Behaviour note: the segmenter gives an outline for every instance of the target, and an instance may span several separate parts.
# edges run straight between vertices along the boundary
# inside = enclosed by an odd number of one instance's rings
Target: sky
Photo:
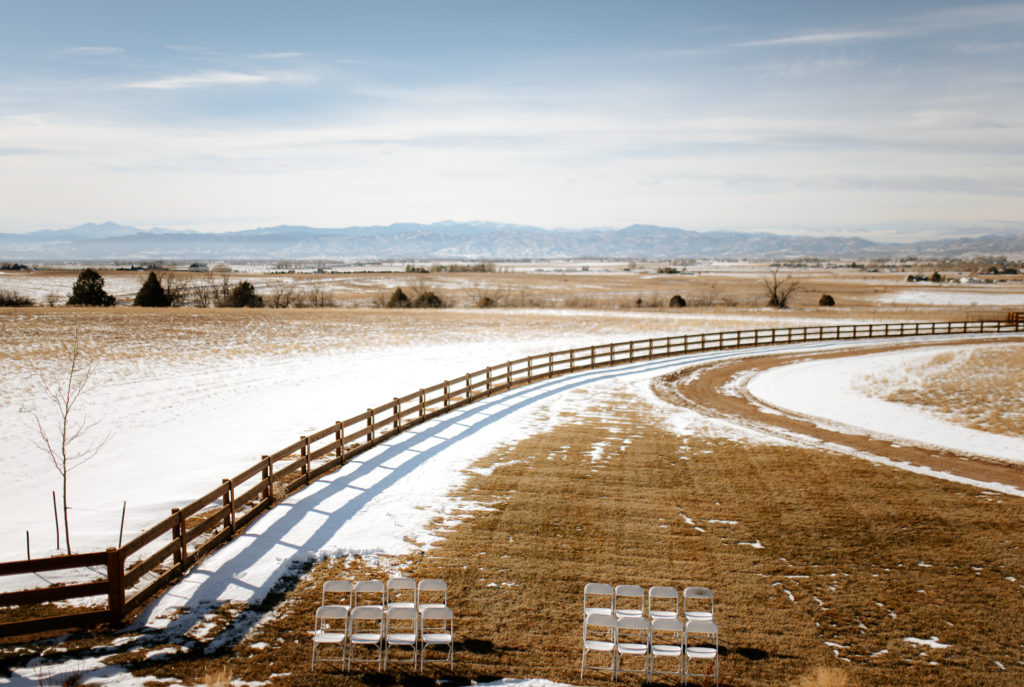
[[[208,231],[291,224],[327,227],[452,220],[505,222],[553,228],[618,227],[639,223],[703,230],[721,229],[910,240],[1024,231],[1024,3],[988,4],[943,1],[779,2],[450,0],[351,2],[189,2],[0,0],[0,232],[19,232],[109,221],[135,226]]]

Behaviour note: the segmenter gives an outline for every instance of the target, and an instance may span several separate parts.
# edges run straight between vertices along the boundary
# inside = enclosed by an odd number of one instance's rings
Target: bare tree
[[[781,308],[786,308],[789,298],[800,289],[800,282],[789,275],[779,278],[779,268],[772,268],[769,274],[762,282],[769,298],[768,305],[772,307]]]
[[[55,422],[45,423],[39,413],[33,413],[38,434],[37,446],[45,452],[60,475],[62,495],[66,553],[71,554],[68,510],[69,473],[95,457],[109,439],[109,435],[94,439],[90,436],[98,423],[89,422],[80,407],[81,397],[92,388],[91,379],[96,365],[91,361],[86,360],[81,348],[80,332],[76,327],[72,342],[65,344],[63,354],[59,360],[61,367],[52,377],[42,377],[43,393],[56,410]]]

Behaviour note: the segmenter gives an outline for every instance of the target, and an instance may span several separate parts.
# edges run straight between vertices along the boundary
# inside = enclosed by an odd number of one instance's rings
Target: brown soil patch
[[[658,388],[659,395],[666,400],[699,409],[701,413],[722,417],[740,418],[744,423],[752,423],[768,431],[779,430],[800,434],[888,458],[895,461],[925,466],[956,475],[984,481],[997,482],[1024,489],[1024,466],[976,456],[967,457],[954,451],[912,445],[819,427],[814,422],[775,407],[775,412],[764,412],[762,403],[745,394],[741,396],[723,392],[722,387],[737,375],[806,360],[869,354],[894,350],[906,350],[908,346],[920,347],[949,345],[940,343],[913,344],[904,342],[890,346],[875,347],[862,351],[848,351],[813,354],[805,353],[761,356],[701,366],[697,375],[693,368],[668,378]]]

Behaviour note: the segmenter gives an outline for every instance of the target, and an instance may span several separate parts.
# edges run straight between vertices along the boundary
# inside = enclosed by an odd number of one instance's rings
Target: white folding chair
[[[330,605],[335,606],[342,606],[350,610],[352,605],[353,582],[346,580],[329,580],[324,582],[322,590],[322,598],[321,605],[326,606]],[[341,600],[333,597],[338,594],[342,595]],[[328,594],[332,595],[329,600]]]
[[[323,606],[317,609],[315,615],[311,669],[315,666],[318,659],[317,650],[322,645],[335,645],[339,647],[341,652],[341,658],[319,658],[323,662],[338,662],[344,664],[346,659],[349,630],[349,611],[347,607],[335,605],[333,606]]]
[[[367,605],[354,607],[350,614],[351,621],[349,639],[348,668],[350,669],[353,662],[375,662],[379,672],[381,668],[383,636],[383,610],[378,606],[372,606]],[[375,658],[355,658],[357,646],[374,650]]]
[[[650,682],[650,650],[651,628],[650,621],[645,617],[625,616],[617,619],[616,626],[616,640],[615,669],[613,673],[613,680],[621,673],[634,673],[644,675],[646,680]],[[624,667],[624,660],[631,656],[640,657],[642,665],[638,668],[632,668]]]
[[[684,664],[683,657],[685,646],[684,623],[677,617],[656,617],[651,622],[651,642],[650,671],[651,675],[679,675],[681,685],[684,681]],[[658,658],[672,660],[674,664],[674,670],[658,670]]]
[[[414,668],[418,665],[417,658],[417,647],[419,640],[419,612],[415,607],[397,606],[389,606],[386,611],[385,620],[384,653],[383,664],[385,672],[388,667],[392,647],[406,647],[412,652],[409,661],[394,660],[395,663],[410,663]]]
[[[362,581],[357,581],[354,585],[352,598],[354,607],[365,606],[373,606],[383,610],[385,601],[385,588],[383,583],[378,580],[366,580]]]
[[[385,601],[387,608],[396,607],[417,609],[417,583],[413,578],[399,577],[395,578],[389,578],[386,585],[386,597]]]
[[[648,591],[648,614],[652,621],[657,618],[678,618],[679,612],[679,602],[677,589],[673,587],[663,586],[651,586]]]
[[[420,665],[421,671],[426,663],[448,663],[451,670],[454,666],[454,632],[453,611],[445,606],[429,605],[421,608],[422,619],[421,630],[421,644]],[[447,656],[439,659],[427,659],[428,647],[440,647],[447,646]]]
[[[580,674],[582,680],[585,669],[610,671],[614,680],[616,663],[615,652],[616,626],[617,621],[614,615],[595,611],[585,616],[583,623],[583,649]],[[606,666],[587,663],[587,657],[590,652],[606,653],[609,657],[609,664]]]
[[[614,590],[612,585],[603,583],[587,583],[584,588],[583,601],[584,618],[588,615],[594,612],[609,614],[613,614],[613,606]]]
[[[713,620],[714,604],[712,589],[705,587],[685,587],[683,595],[683,600],[684,616],[685,620]],[[694,603],[688,603],[689,600],[706,600],[709,604],[697,603],[697,608],[694,608]]]
[[[638,585],[618,585],[614,588],[613,605],[613,612],[617,618],[628,617],[642,617],[644,614],[644,592],[642,587]]]
[[[445,581],[440,579],[423,579],[418,582],[417,589],[417,605],[421,612],[427,608],[443,608],[447,607],[447,585]]]
[[[716,623],[711,620],[688,620],[685,625],[684,632],[685,656],[685,682],[689,682],[691,660],[713,660],[715,682],[718,686],[719,678],[719,665],[718,632]],[[703,642],[697,643],[693,635],[711,636]]]

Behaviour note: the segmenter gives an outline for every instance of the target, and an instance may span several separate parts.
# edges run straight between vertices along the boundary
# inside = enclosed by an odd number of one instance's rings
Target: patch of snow
[[[914,637],[903,637],[904,641],[913,644],[921,646],[926,646],[935,649],[943,649],[948,648],[953,645],[940,643],[938,637],[933,635],[928,639],[922,639]]]
[[[748,546],[755,549],[763,549],[764,547],[762,543],[758,539],[754,542],[739,542],[738,545],[741,546]]]

